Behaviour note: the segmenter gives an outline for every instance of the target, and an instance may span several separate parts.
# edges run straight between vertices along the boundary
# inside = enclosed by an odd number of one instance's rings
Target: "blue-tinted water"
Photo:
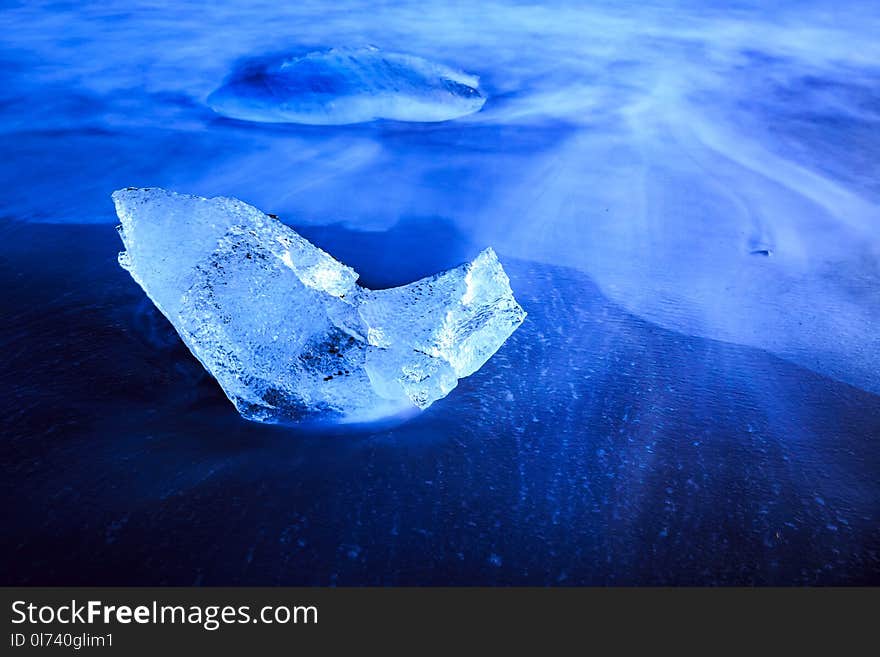
[[[0,270],[3,484],[7,520],[0,551],[3,583],[276,584],[557,584],[880,583],[880,388],[877,129],[880,113],[877,12],[871,3],[782,3],[771,11],[752,3],[664,3],[623,10],[610,3],[528,6],[511,3],[345,5],[314,2],[279,10],[273,3],[222,3],[209,10],[180,3],[4,4],[0,18],[4,85],[0,86]],[[429,410],[404,424],[306,431],[245,423],[115,259],[120,246],[109,191],[129,185],[162,185],[185,193],[236,195],[281,218],[359,272],[369,288],[401,284],[464,261],[488,245],[496,246],[528,319],[486,366]],[[270,126],[219,118],[204,101],[240,63],[271,53],[354,43],[414,53],[478,74],[490,99],[479,113],[443,124],[379,122],[356,126]]]

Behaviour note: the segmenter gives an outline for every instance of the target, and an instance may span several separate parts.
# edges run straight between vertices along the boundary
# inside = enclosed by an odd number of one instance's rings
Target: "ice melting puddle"
[[[514,299],[509,280],[491,247],[483,251],[472,262],[400,287],[376,291],[357,286],[358,273],[315,246],[275,218],[237,199],[189,196],[159,189],[130,188],[113,193],[125,248],[118,260],[176,328],[186,345],[215,378],[244,418],[265,422],[287,422],[321,418],[349,422],[364,422],[427,406],[449,394],[460,379],[478,371],[522,322],[526,314]]]
[[[366,122],[377,119],[419,122],[437,122],[458,118],[478,111],[485,102],[485,96],[480,92],[477,77],[412,55],[388,52],[371,47],[356,49],[341,48],[308,53],[304,55],[263,60],[243,66],[233,74],[227,82],[209,96],[208,103],[216,112],[232,118],[261,122],[336,125]]]

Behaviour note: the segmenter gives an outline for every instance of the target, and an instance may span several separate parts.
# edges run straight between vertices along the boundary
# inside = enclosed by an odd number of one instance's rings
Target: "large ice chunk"
[[[175,327],[186,345],[220,384],[244,418],[267,422],[285,422],[324,417],[339,421],[368,421],[417,407],[422,409],[448,394],[462,377],[472,374],[487,361],[526,317],[513,295],[507,278],[493,250],[488,248],[470,263],[398,288],[372,291],[357,285],[358,275],[276,219],[236,199],[188,196],[156,188],[130,188],[113,193],[125,250],[118,259]]]
[[[476,77],[450,67],[408,54],[381,51],[374,47],[362,48],[339,48],[283,57],[269,57],[250,61],[234,72],[225,84],[209,96],[208,103],[216,112],[234,118],[252,121],[310,124],[352,124],[381,118],[404,121],[433,122],[449,120],[478,111],[486,103]]]

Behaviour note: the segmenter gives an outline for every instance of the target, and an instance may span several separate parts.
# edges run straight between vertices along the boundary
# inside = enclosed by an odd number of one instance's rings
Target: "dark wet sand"
[[[112,226],[31,225],[0,222],[0,294],[3,403],[0,454],[7,519],[0,551],[0,581],[14,584],[880,584],[880,398],[757,350],[678,334],[637,319],[606,300],[588,278],[574,271],[502,258],[529,319],[485,367],[416,419],[402,425],[370,429],[302,432],[244,422],[114,258],[120,246]],[[357,233],[336,227],[304,229],[304,234],[361,271],[367,285],[394,285],[424,274],[412,260],[394,267],[398,250],[421,249],[423,267],[435,270],[463,260],[476,248],[440,220],[429,233],[418,221],[384,234]]]

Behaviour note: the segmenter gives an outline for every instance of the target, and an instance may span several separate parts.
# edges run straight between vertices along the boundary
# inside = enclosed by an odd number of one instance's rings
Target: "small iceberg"
[[[475,373],[522,323],[526,315],[513,296],[509,280],[491,247],[483,251],[471,262],[401,287],[373,291],[357,285],[358,274],[271,216],[237,199],[188,196],[156,188],[130,188],[113,193],[125,250],[118,255],[121,264],[174,326],[193,354],[216,379],[243,417],[252,420],[272,423],[322,419],[344,422],[369,421],[428,406],[450,393],[460,379]]]
[[[335,125],[359,123],[380,119],[416,122],[438,122],[457,118],[479,111],[486,99],[479,89],[478,77],[408,54],[386,52],[370,47],[357,49],[340,48],[294,56],[253,61],[234,72],[226,83],[209,96],[208,104],[215,112],[231,118],[260,122]]]

